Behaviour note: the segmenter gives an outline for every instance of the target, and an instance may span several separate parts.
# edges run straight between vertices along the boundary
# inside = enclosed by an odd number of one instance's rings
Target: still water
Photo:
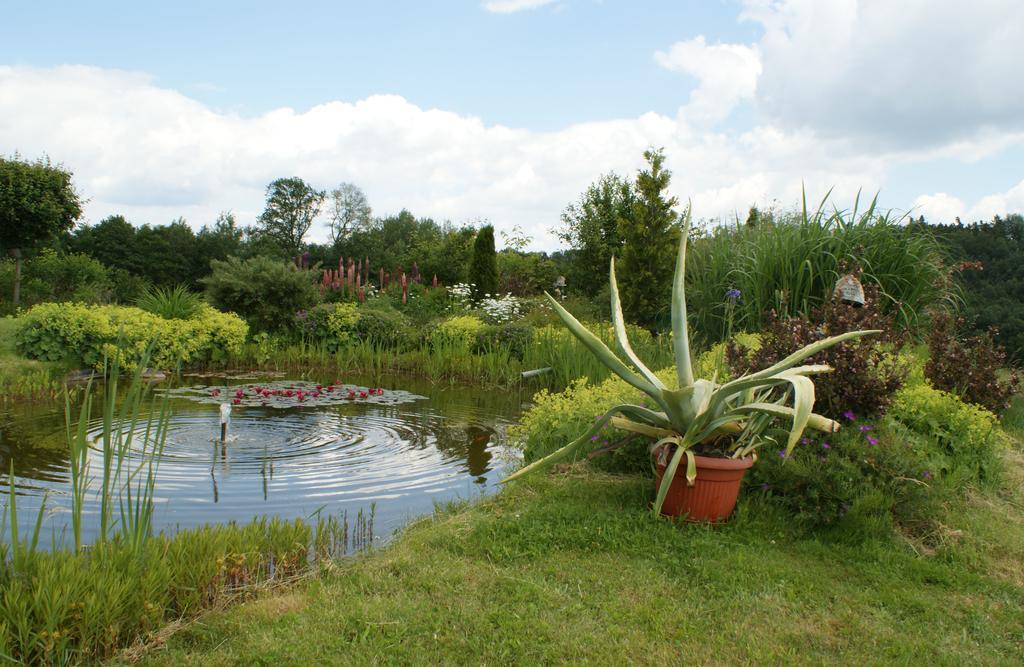
[[[435,503],[476,496],[493,489],[513,455],[506,446],[506,430],[520,416],[525,396],[516,391],[440,386],[405,378],[379,383],[387,395],[398,389],[419,396],[395,404],[351,401],[328,404],[260,405],[248,400],[232,408],[228,441],[220,443],[220,403],[231,401],[239,387],[250,393],[255,381],[185,377],[178,385],[197,387],[192,399],[176,394],[170,401],[171,415],[164,449],[157,468],[153,530],[172,532],[207,523],[244,522],[261,515],[295,519],[321,512],[352,516],[375,506],[374,537],[378,542],[410,519],[432,512]],[[6,473],[13,467],[21,532],[31,530],[44,494],[47,510],[41,541],[70,540],[69,515],[70,472],[63,405],[34,403],[0,406],[0,463]],[[84,537],[92,540],[98,528],[97,501],[87,504]],[[93,478],[101,474],[101,456],[97,449],[89,459]],[[89,426],[89,433],[98,438],[102,423],[97,417]],[[101,415],[102,392],[95,393],[93,415]],[[265,386],[289,386],[288,378],[277,378]],[[143,455],[138,451],[128,458],[137,467]],[[360,385],[359,378],[345,378],[345,382]],[[146,439],[136,437],[135,447]]]

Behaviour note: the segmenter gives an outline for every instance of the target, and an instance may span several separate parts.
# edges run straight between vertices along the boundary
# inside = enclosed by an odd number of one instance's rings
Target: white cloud
[[[690,74],[699,80],[698,86],[692,91],[687,105],[680,110],[680,114],[689,122],[710,126],[725,118],[738,102],[754,96],[758,77],[762,70],[759,55],[756,48],[739,44],[720,44],[708,45],[702,35],[693,39],[677,42],[667,52],[659,51],[655,52],[655,61],[665,68]]]
[[[969,206],[961,199],[945,193],[926,194],[915,198],[913,212],[914,216],[923,215],[929,222],[940,223],[952,223],[959,217],[964,223],[991,220],[995,215],[1003,216],[1009,213],[1019,213],[1024,211],[1024,179],[1005,192],[989,194],[978,199],[974,204]]]
[[[1005,192],[992,194],[982,198],[968,211],[969,221],[984,220],[990,220],[996,215],[1002,216],[1008,213],[1017,213],[1024,212],[1024,179],[1016,185]]]
[[[912,216],[924,216],[927,221],[935,223],[953,223],[955,219],[963,216],[966,211],[966,206],[962,199],[961,199],[942,192],[929,195],[922,195],[916,198],[913,203]]]
[[[489,0],[483,3],[483,6],[487,11],[497,13],[511,13],[538,8],[552,3],[555,0]]]
[[[1019,0],[975,0],[969,3],[927,0],[747,0],[743,17],[761,24],[765,32],[758,45],[763,69],[757,88],[758,107],[772,122],[786,128],[807,127],[827,136],[858,137],[876,149],[921,148],[942,146],[959,141],[974,142],[984,135],[1024,132],[1024,82],[1016,55],[1024,38],[1024,17]]]
[[[536,132],[485,123],[476,117],[419,107],[396,95],[377,95],[353,102],[335,101],[302,111],[283,107],[255,117],[217,111],[181,93],[157,86],[143,74],[81,66],[50,68],[0,67],[0,154],[48,155],[73,169],[80,192],[90,199],[85,214],[92,222],[117,212],[136,222],[164,223],[183,215],[194,226],[212,222],[220,210],[233,209],[243,224],[251,224],[263,208],[265,185],[277,177],[298,176],[323,189],[347,180],[363,187],[375,211],[384,215],[406,207],[417,215],[460,222],[488,218],[500,232],[518,225],[534,239],[534,248],[553,249],[558,243],[551,232],[563,208],[603,172],[635,173],[648,146],[664,146],[673,176],[671,191],[683,201],[692,198],[697,218],[742,216],[751,204],[795,203],[805,183],[810,200],[835,185],[835,200],[843,206],[861,189],[872,194],[884,184],[887,168],[914,155],[865,151],[856,141],[821,137],[807,129],[758,126],[741,133],[697,131],[684,118],[648,113],[635,118],[576,124],[554,132]],[[1021,207],[1022,188],[1005,193],[1006,202]],[[327,238],[322,226],[311,235],[315,240]]]

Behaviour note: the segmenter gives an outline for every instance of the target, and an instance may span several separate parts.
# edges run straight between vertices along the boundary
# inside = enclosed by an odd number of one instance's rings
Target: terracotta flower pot
[[[734,510],[743,475],[754,463],[754,457],[735,459],[696,456],[697,477],[694,486],[688,486],[685,475],[686,459],[682,459],[671,484],[661,510],[661,515],[677,517],[685,516],[687,521],[716,523],[728,520]],[[657,456],[655,489],[659,489],[667,463]]]

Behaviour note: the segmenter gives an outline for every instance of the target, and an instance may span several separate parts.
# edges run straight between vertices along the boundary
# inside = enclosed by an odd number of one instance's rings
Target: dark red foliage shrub
[[[833,300],[813,311],[808,319],[797,317],[780,317],[773,311],[768,315],[760,350],[752,354],[747,350],[731,343],[727,348],[728,365],[737,374],[761,370],[779,361],[802,347],[827,337],[857,330],[881,330],[882,333],[834,346],[806,360],[804,364],[828,364],[834,372],[814,376],[816,390],[815,412],[836,419],[849,410],[859,415],[874,415],[884,410],[893,394],[902,387],[909,369],[900,360],[897,353],[906,341],[906,332],[896,326],[893,316],[882,312],[878,306],[877,289],[872,285],[865,285],[865,305],[858,307]]]
[[[928,339],[929,359],[924,368],[925,375],[934,387],[956,394],[966,401],[977,404],[997,413],[1007,408],[1020,386],[1020,375],[1014,371],[1002,382],[997,374],[1006,364],[1006,350],[995,343],[996,331],[992,329],[980,335],[967,336],[960,333],[966,330],[964,319],[944,312],[937,312],[932,315]]]

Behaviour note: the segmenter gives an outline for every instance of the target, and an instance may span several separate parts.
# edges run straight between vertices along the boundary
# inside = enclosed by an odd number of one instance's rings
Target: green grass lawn
[[[855,545],[827,535],[797,535],[783,514],[763,504],[743,503],[733,523],[720,527],[680,526],[652,519],[645,508],[652,495],[650,481],[580,470],[525,480],[484,501],[445,509],[408,527],[389,547],[344,564],[298,587],[205,616],[144,656],[152,664],[539,664],[543,663],[756,664],[1021,664],[1024,647],[1024,454],[1008,453],[1006,480],[999,493],[973,496],[961,507],[952,508],[941,529],[924,544],[899,537]]]

